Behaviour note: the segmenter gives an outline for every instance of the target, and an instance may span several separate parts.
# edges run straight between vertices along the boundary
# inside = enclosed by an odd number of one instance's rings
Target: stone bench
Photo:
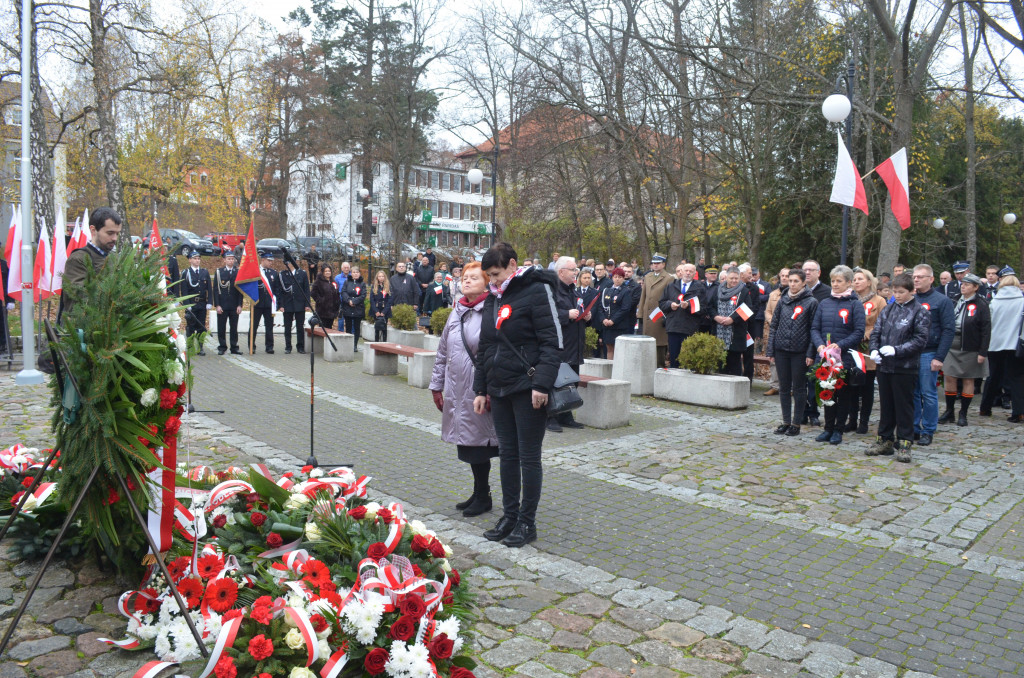
[[[755,364],[770,365],[771,363],[770,358],[764,355],[755,355],[753,359]]]
[[[631,390],[630,383],[622,380],[608,379],[581,374],[579,386],[584,405],[574,411],[574,418],[580,423],[593,428],[604,429],[618,428],[629,424]]]
[[[606,379],[612,379],[613,362],[612,360],[592,358],[584,359],[584,363],[580,369],[580,376],[584,375]]]
[[[308,327],[305,328],[306,337],[311,338],[312,350],[314,354],[321,354],[326,362],[350,362],[354,360],[353,336],[350,334],[331,329],[325,329],[319,325],[314,330]],[[334,344],[332,349],[331,343],[325,340],[325,335],[329,335]]]
[[[425,349],[384,342],[371,342],[364,345],[363,356],[363,372],[372,375],[398,375],[398,356],[409,358],[408,380],[410,385],[417,388],[427,388],[431,379],[436,352]]]
[[[695,405],[732,410],[745,408],[749,405],[750,393],[750,382],[746,377],[726,375],[700,375],[687,370],[662,368],[654,372],[654,397]]]

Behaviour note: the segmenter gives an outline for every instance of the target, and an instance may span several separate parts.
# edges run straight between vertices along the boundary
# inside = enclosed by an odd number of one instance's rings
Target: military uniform
[[[281,305],[283,309],[285,337],[285,352],[290,353],[292,349],[291,332],[293,323],[295,324],[296,336],[295,344],[299,353],[305,353],[304,334],[305,311],[310,289],[309,279],[304,270],[298,269],[293,272],[287,271],[281,273],[279,277],[284,294]]]
[[[196,334],[207,332],[207,312],[212,306],[212,286],[209,272],[194,264],[183,272],[180,285],[179,296],[188,297],[186,304],[186,338]],[[200,343],[198,355],[206,355]],[[189,259],[194,257],[198,258],[198,252],[193,252]]]
[[[274,351],[273,322],[273,315],[276,310],[271,295],[273,294],[278,302],[283,300],[284,291],[281,286],[280,276],[276,270],[261,265],[261,269],[271,289],[267,290],[262,278],[258,281],[258,289],[259,293],[258,300],[254,307],[251,319],[252,328],[250,329],[254,338],[262,320],[265,326],[265,351],[271,355]],[[273,255],[267,255],[264,259],[273,260]]]
[[[663,269],[659,272],[649,272],[644,277],[637,310],[637,316],[642,324],[643,334],[654,338],[656,342],[656,363],[658,367],[663,367],[666,361],[668,341],[668,337],[663,320],[651,320],[650,315],[657,308],[665,289],[674,279],[673,275]],[[660,255],[655,255],[651,262],[665,264],[666,258]]]
[[[224,266],[216,271],[213,287],[213,305],[218,309],[217,313],[218,353],[222,355],[227,351],[228,347],[226,334],[230,326],[230,349],[232,354],[240,354],[238,343],[238,324],[239,310],[242,305],[242,294],[235,287],[237,268]]]

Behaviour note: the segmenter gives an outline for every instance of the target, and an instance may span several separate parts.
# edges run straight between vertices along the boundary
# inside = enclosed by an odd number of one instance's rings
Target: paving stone
[[[583,651],[587,650],[591,645],[591,640],[580,634],[562,630],[555,632],[550,641],[552,647]]]
[[[94,562],[89,562],[79,569],[75,575],[75,580],[78,585],[82,587],[87,587],[97,583],[103,582],[109,580],[109,574],[102,572],[98,566]]]
[[[724,637],[725,640],[736,643],[752,650],[758,650],[768,642],[769,627],[754,621],[746,619],[737,619],[730,630]]]
[[[587,659],[592,662],[613,669],[622,673],[627,674],[634,668],[634,660],[632,655],[621,647],[614,645],[606,645],[597,648],[587,655]]]
[[[49,603],[46,607],[36,612],[34,616],[37,621],[48,623],[61,619],[69,617],[85,617],[92,609],[96,601],[81,598],[76,600],[60,600]]]
[[[714,661],[689,658],[682,652],[663,643],[655,641],[645,641],[631,645],[628,649],[637,653],[650,663],[668,667],[701,678],[720,678],[734,671],[734,667]]]
[[[603,666],[601,667],[596,667],[588,670],[581,675],[580,678],[626,678],[626,674]]]
[[[537,657],[537,661],[558,671],[571,675],[577,675],[592,665],[590,662],[575,654],[560,652],[547,652]]]
[[[98,657],[88,664],[88,668],[101,678],[112,678],[129,671],[136,672],[139,666],[139,657],[133,653],[123,652],[109,652]],[[179,672],[185,668],[180,667]]]
[[[679,674],[678,672],[664,667],[654,666],[642,667],[634,674],[634,678],[678,678]]]
[[[799,660],[806,656],[808,652],[806,639],[801,636],[779,629],[768,634],[768,643],[760,651],[765,654],[789,661]]]
[[[53,625],[54,630],[61,634],[70,635],[75,635],[88,632],[92,628],[73,618],[58,619]]]
[[[484,614],[490,621],[503,626],[513,626],[524,622],[531,618],[531,613],[527,611],[514,609],[500,606],[489,606],[484,610]]]
[[[799,666],[795,664],[781,660],[758,653],[750,653],[742,665],[743,668],[755,674],[759,674],[767,678],[791,678],[796,676],[799,672]]]
[[[688,620],[687,625],[693,628],[703,632],[710,636],[716,636],[730,629],[734,623],[733,621],[725,621],[716,616],[710,616],[702,613]]]
[[[897,674],[897,667],[893,665],[877,659],[869,657],[862,657],[857,662],[855,666],[847,670],[842,674],[841,678],[896,678]]]
[[[534,619],[520,625],[516,629],[517,634],[528,636],[545,641],[549,641],[555,632],[554,627],[549,623],[538,619]]]
[[[104,637],[102,633],[90,632],[78,636],[75,643],[76,649],[85,656],[91,658],[112,650],[112,646],[106,643],[100,642],[98,638]]]
[[[505,669],[519,664],[525,660],[533,659],[547,650],[547,645],[533,639],[516,637],[503,642],[496,647],[482,654],[481,658],[489,664],[499,668]]]
[[[8,652],[9,657],[17,661],[23,661],[52,652],[67,648],[70,644],[71,640],[68,636],[53,636],[36,640],[26,641],[15,646]]]
[[[611,607],[611,603],[592,594],[585,592],[571,597],[562,603],[561,607],[566,610],[583,615],[595,617],[601,617]]]
[[[743,659],[743,654],[741,650],[734,645],[723,640],[715,639],[704,639],[697,643],[693,648],[692,652],[698,658],[727,663],[736,663]]]
[[[71,571],[64,567],[54,567],[51,565],[44,574],[39,584],[40,588],[49,588],[53,587],[60,588],[67,588],[74,585],[75,578]]]
[[[639,608],[658,600],[667,601],[674,597],[674,593],[658,588],[653,588],[629,589],[622,590],[612,596],[612,601],[622,606],[633,608]]]
[[[652,613],[642,610],[637,610],[626,608],[616,607],[611,610],[610,616],[628,627],[637,631],[646,631],[655,628],[661,624],[663,620]]]
[[[590,629],[594,623],[593,621],[584,617],[553,608],[544,610],[537,614],[535,618],[542,621],[546,621],[561,629],[577,633],[584,633]]]
[[[13,602],[14,592],[12,588],[4,586],[5,587],[0,587],[0,603],[9,603]]]
[[[505,630],[485,622],[478,622],[474,627],[476,631],[489,638],[499,641],[507,640],[512,637],[511,633]]]
[[[37,640],[55,635],[48,626],[24,619],[24,616],[14,631],[9,641],[8,645],[12,647],[22,642],[32,640]]]
[[[0,664],[0,678],[25,678],[27,675],[24,668],[13,662],[4,662]]]
[[[800,663],[800,669],[820,678],[836,678],[849,668],[851,664],[840,661],[833,656],[817,653],[811,653]]]
[[[84,660],[78,656],[74,650],[64,650],[37,657],[28,664],[29,671],[36,678],[65,678],[68,674],[79,670],[84,665]]]
[[[684,622],[696,615],[701,607],[699,603],[694,602],[683,599],[677,599],[669,601],[657,600],[644,605],[644,609],[656,615],[672,621],[677,621]]]
[[[627,644],[631,643],[637,638],[639,634],[618,624],[611,622],[602,621],[595,625],[588,634],[595,642],[608,643]]]
[[[88,668],[85,668],[70,675],[66,678],[96,678],[98,675]]]
[[[554,671],[547,667],[535,661],[529,661],[515,668],[516,675],[527,676],[531,678],[566,678],[565,674]]]
[[[663,641],[675,647],[688,647],[704,639],[705,634],[682,624],[675,622],[668,622],[655,629],[648,631],[646,635],[657,640]]]
[[[502,601],[503,606],[510,609],[523,611],[529,613],[536,612],[543,609],[550,604],[544,601],[530,599],[525,597],[507,599]]]
[[[578,584],[562,578],[549,576],[543,577],[536,582],[538,586],[555,591],[561,594],[565,595],[577,593],[582,591],[583,587]]]
[[[853,663],[858,659],[857,655],[847,648],[837,644],[813,641],[807,644],[807,648],[810,654],[819,654],[833,658],[838,661],[844,663]]]

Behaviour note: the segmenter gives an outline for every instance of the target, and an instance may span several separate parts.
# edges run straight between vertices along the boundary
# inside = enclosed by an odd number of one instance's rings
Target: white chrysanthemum
[[[445,634],[448,638],[453,640],[457,637],[460,630],[460,624],[459,619],[453,616],[436,623],[435,636],[442,634]]]
[[[321,478],[324,474],[324,470],[318,467],[313,469],[309,474],[309,478]]]
[[[198,643],[187,628],[184,634],[174,633],[175,656],[178,662],[182,662],[199,657],[199,648]]]
[[[221,630],[222,624],[222,616],[219,614],[211,610],[209,618],[205,622],[205,628],[208,633],[207,638],[207,644],[213,645]]]
[[[378,512],[381,508],[380,504],[376,502],[371,502],[365,505],[366,511],[365,518],[371,520],[375,518]]]
[[[184,379],[184,367],[179,359],[165,361],[163,370],[167,380],[168,384],[177,386],[181,384]]]
[[[427,529],[425,525],[422,521],[418,520],[412,520],[408,522],[408,528],[412,530],[413,535],[420,536],[425,536]]]
[[[138,627],[134,633],[139,638],[142,640],[151,640],[156,637],[159,630],[157,626],[151,624],[147,625],[145,624]]]
[[[308,504],[310,500],[305,494],[299,493],[293,493],[285,503],[283,508],[290,510],[296,510]]]
[[[153,405],[158,401],[159,397],[158,391],[154,388],[150,388],[143,391],[140,397],[140,402],[145,408]]]
[[[161,603],[159,613],[159,622],[161,627],[169,626],[176,617],[181,616],[174,597],[168,596]]]
[[[296,628],[291,628],[285,636],[285,642],[288,647],[294,650],[301,649],[304,645],[304,640],[300,631]]]
[[[179,333],[174,338],[174,342],[177,349],[180,353],[185,353],[187,350],[187,341],[186,337]]]
[[[170,627],[164,626],[157,632],[154,648],[155,653],[162,661],[169,661],[173,660],[173,651],[170,640]]]

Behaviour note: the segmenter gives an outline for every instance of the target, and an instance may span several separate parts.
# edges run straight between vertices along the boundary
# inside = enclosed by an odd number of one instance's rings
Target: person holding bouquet
[[[812,340],[823,363],[846,372],[846,385],[837,379],[837,385],[831,395],[831,402],[825,397],[821,398],[825,411],[824,431],[816,437],[816,441],[839,445],[842,441],[842,429],[849,416],[852,392],[850,385],[859,386],[865,375],[855,368],[850,349],[857,349],[864,336],[866,319],[864,308],[852,289],[853,273],[849,267],[840,265],[830,271],[831,294],[819,302],[811,332]]]

